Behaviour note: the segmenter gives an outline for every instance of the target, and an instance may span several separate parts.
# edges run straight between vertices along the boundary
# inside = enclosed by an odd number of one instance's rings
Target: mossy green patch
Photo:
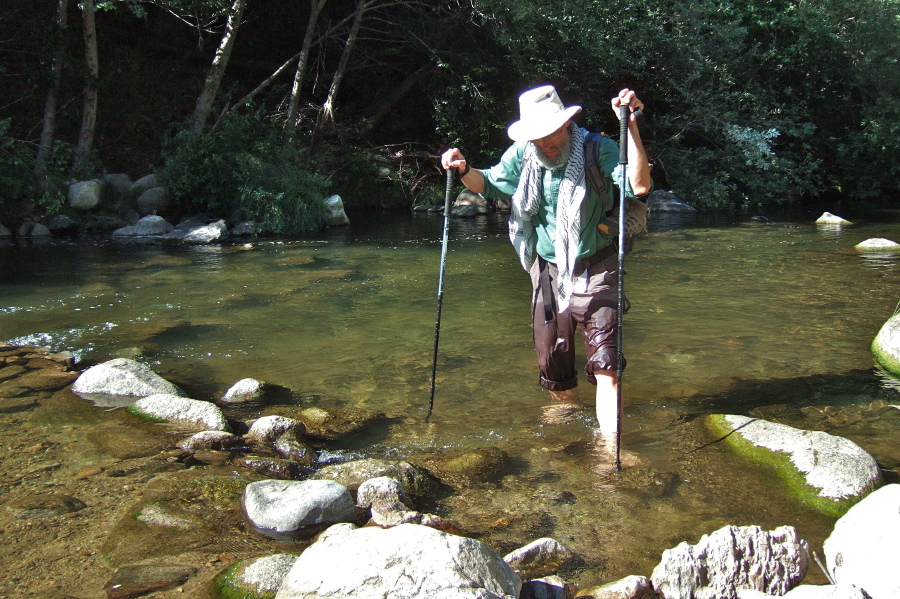
[[[790,494],[806,505],[828,516],[839,517],[846,513],[849,508],[874,489],[875,485],[857,497],[838,500],[821,496],[818,488],[809,484],[804,473],[799,470],[791,460],[790,454],[758,446],[749,441],[729,423],[724,415],[720,414],[707,415],[705,421],[709,429],[723,440],[739,455],[755,462],[772,471],[787,487]]]
[[[244,569],[244,562],[239,562],[229,567],[217,576],[214,581],[214,587],[216,595],[219,599],[273,599],[278,591],[269,591],[257,592],[248,585],[241,583],[239,578]]]
[[[900,375],[900,358],[882,349],[879,344],[877,338],[873,340],[870,349],[875,359],[878,364],[887,371],[895,375]]]
[[[154,416],[145,412],[141,410],[135,405],[132,405],[127,408],[127,411],[133,415],[146,420],[157,423],[166,423],[169,422],[165,419]]]

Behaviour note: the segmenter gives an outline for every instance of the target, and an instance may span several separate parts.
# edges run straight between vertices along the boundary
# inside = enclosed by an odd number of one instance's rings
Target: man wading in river
[[[459,149],[451,148],[442,155],[443,168],[457,168],[464,186],[491,199],[511,199],[510,237],[524,268],[530,272],[533,286],[532,310],[534,339],[540,371],[539,384],[549,391],[556,404],[544,409],[544,419],[549,422],[557,421],[579,408],[574,346],[576,325],[582,325],[587,361],[585,372],[589,381],[597,385],[596,409],[602,440],[608,448],[617,430],[617,337],[618,225],[608,221],[617,213],[613,175],[619,160],[619,149],[613,139],[592,135],[570,121],[581,110],[580,106],[565,107],[552,86],[544,86],[524,92],[519,99],[521,117],[508,128],[508,135],[515,143],[503,154],[500,163],[486,170],[472,169]],[[652,187],[649,167],[634,112],[645,107],[632,90],[624,89],[610,102],[617,117],[620,105],[627,105],[631,112],[628,125],[628,198],[645,201]],[[591,177],[594,164],[599,168],[599,177]]]

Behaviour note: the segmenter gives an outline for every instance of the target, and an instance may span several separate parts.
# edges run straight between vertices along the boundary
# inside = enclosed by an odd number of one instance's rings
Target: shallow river
[[[541,536],[554,536],[582,556],[569,578],[585,584],[650,572],[664,550],[727,525],[795,526],[817,554],[835,522],[796,503],[769,473],[736,459],[711,439],[698,416],[718,412],[752,415],[806,429],[824,430],[853,440],[878,459],[890,478],[900,463],[900,418],[898,385],[875,370],[868,345],[900,301],[900,255],[862,255],[852,246],[872,236],[900,240],[900,218],[890,214],[843,229],[816,228],[813,214],[796,221],[736,222],[721,218],[674,223],[656,220],[627,261],[626,291],[633,305],[625,320],[625,407],[623,450],[629,465],[617,477],[601,474],[591,444],[592,408],[566,424],[542,425],[540,410],[551,402],[537,384],[528,308],[530,286],[509,245],[502,216],[451,222],[434,413],[427,423],[442,219],[425,215],[359,215],[351,227],[300,240],[263,240],[243,245],[186,248],[82,242],[0,247],[0,341],[71,349],[83,365],[121,356],[139,358],[199,399],[214,399],[240,378],[254,377],[291,388],[297,403],[349,406],[387,413],[389,420],[322,459],[346,459],[360,455],[410,459],[450,448],[497,447],[510,454],[509,467],[502,480],[443,498],[430,509],[459,522],[503,553]],[[580,397],[593,408],[593,388],[581,379]],[[807,582],[826,582],[820,572],[811,570]]]

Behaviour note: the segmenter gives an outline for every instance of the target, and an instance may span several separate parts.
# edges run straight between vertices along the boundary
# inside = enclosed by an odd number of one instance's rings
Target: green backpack
[[[599,160],[599,150],[602,140],[607,137],[604,133],[592,133],[587,134],[584,142],[585,172],[585,177],[589,185],[602,199],[605,216],[598,224],[598,228],[603,234],[617,236],[619,229],[619,219],[618,202],[610,197],[606,176],[600,169]],[[629,236],[647,231],[647,220],[648,208],[644,202],[630,198],[626,198],[626,232]]]

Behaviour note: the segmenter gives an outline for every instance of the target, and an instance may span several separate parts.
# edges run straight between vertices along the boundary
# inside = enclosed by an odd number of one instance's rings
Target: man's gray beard
[[[558,155],[553,158],[548,157],[538,146],[535,146],[536,153],[536,157],[541,164],[547,169],[554,170],[563,166],[568,162],[571,152],[572,143],[571,142],[572,138],[571,133],[566,139]]]

